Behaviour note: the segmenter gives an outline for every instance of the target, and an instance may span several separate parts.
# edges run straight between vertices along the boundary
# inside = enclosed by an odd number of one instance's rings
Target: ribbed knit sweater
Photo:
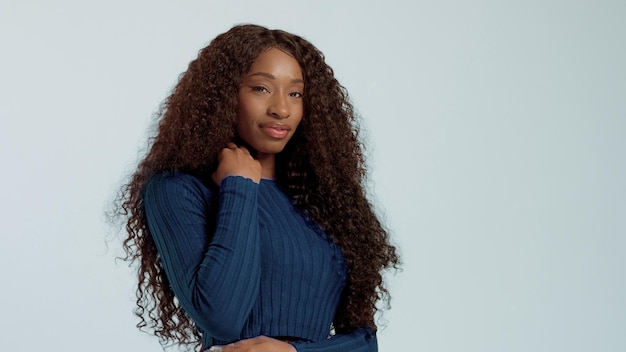
[[[377,351],[376,335],[368,328],[358,329],[348,334],[338,334],[329,338],[329,332],[345,283],[347,269],[341,250],[321,228],[296,208],[275,181],[263,179],[259,184],[243,177],[233,176],[225,178],[217,191],[193,176],[180,173],[165,173],[154,176],[147,184],[143,198],[148,228],[154,240],[165,272],[172,289],[184,310],[192,319],[202,334],[202,346],[220,345],[262,335],[290,340],[299,352]]]

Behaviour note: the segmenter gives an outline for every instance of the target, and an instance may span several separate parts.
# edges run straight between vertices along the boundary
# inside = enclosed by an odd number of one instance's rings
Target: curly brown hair
[[[304,118],[287,146],[276,158],[276,179],[296,204],[337,241],[344,253],[349,270],[343,296],[334,323],[337,332],[347,332],[358,327],[368,326],[375,330],[374,316],[379,298],[388,301],[388,292],[383,284],[382,271],[398,265],[396,251],[367,198],[364,184],[366,173],[357,120],[346,91],[335,78],[333,71],[325,62],[323,54],[304,38],[279,30],[272,30],[256,25],[239,25],[216,37],[192,62],[160,109],[158,129],[155,137],[151,138],[149,151],[123,189],[118,199],[118,213],[125,218],[128,235],[123,244],[127,260],[138,263],[137,307],[135,313],[141,319],[137,327],[152,329],[163,345],[172,343],[193,344],[199,342],[199,333],[176,299],[163,270],[156,247],[147,227],[142,196],[145,184],[155,174],[166,170],[190,173],[208,182],[217,165],[217,154],[229,141],[237,140],[236,131],[237,94],[243,76],[261,53],[271,48],[277,48],[293,56],[301,66],[305,82],[304,105]]]

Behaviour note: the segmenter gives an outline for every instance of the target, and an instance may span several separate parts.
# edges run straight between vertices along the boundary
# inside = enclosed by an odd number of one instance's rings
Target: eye
[[[302,92],[296,92],[298,91],[294,92],[293,92],[289,94],[290,97],[299,98],[300,98],[304,95],[303,94]]]
[[[268,89],[263,86],[252,86],[251,89],[256,92],[269,92]]]

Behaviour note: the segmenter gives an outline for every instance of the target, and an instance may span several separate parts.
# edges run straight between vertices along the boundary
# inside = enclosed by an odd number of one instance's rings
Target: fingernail
[[[209,348],[209,351],[212,352],[218,352],[222,351],[222,347],[220,346],[213,346]]]

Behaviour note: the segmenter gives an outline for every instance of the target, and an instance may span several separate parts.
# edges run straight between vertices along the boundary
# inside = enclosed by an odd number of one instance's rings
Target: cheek
[[[302,119],[300,119],[300,121],[299,119],[295,125],[296,130],[298,128],[299,128],[302,122]]]
[[[304,109],[301,109],[299,112],[297,121],[296,126],[296,127],[300,125],[305,118],[304,113]]]
[[[239,104],[237,108],[237,114],[236,121],[238,128],[240,128],[239,126],[245,125],[250,123],[251,117],[251,112],[249,108],[249,107],[244,104]]]
[[[235,129],[238,135],[242,137],[246,136],[247,134],[248,127],[247,126],[246,111],[240,105],[238,108],[235,124]]]

